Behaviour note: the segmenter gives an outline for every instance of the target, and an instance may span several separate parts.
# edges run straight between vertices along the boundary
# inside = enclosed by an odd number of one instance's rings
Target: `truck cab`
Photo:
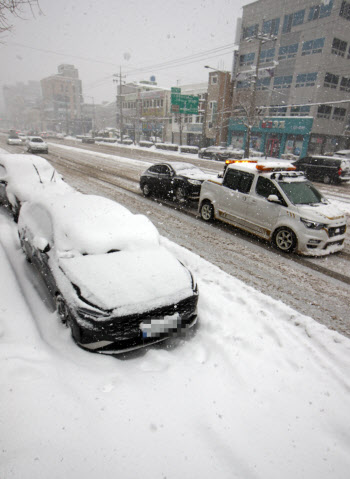
[[[295,167],[291,163],[284,161],[255,161],[243,160],[234,162],[228,165],[222,179],[206,181],[202,184],[199,205],[199,210],[202,220],[209,221],[216,219],[227,223],[272,242],[280,250],[286,252],[296,251],[301,254],[320,256],[341,250],[345,239],[346,225],[345,215],[328,201],[305,177],[303,173],[295,171]]]

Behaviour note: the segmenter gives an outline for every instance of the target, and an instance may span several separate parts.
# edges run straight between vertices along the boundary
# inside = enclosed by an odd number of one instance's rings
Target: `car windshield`
[[[44,141],[40,138],[32,138],[31,141],[33,142],[40,143]]]
[[[327,204],[327,201],[317,189],[309,182],[299,182],[279,182],[279,185],[292,203],[296,205],[301,204],[305,204],[309,205],[323,203]]]

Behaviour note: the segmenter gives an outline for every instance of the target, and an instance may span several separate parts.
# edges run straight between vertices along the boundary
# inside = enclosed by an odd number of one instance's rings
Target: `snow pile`
[[[191,477],[229,479],[236,478],[273,479],[348,479],[350,467],[349,409],[350,405],[350,341],[249,287],[190,252],[162,238],[161,242],[196,274],[200,289],[199,312],[200,321],[197,333],[185,339],[173,340],[120,359],[91,354],[81,350],[72,342],[69,331],[61,325],[32,267],[26,263],[19,247],[15,225],[0,211],[0,282],[0,322],[1,448],[0,477],[8,479],[39,478],[66,479],[85,478],[158,478],[179,479]]]

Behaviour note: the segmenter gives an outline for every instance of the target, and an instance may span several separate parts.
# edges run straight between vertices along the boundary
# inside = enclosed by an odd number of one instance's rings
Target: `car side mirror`
[[[48,240],[43,237],[35,237],[33,240],[33,244],[35,248],[37,248],[40,252],[45,253],[49,252],[51,248],[50,244],[49,244]]]
[[[281,200],[279,199],[277,195],[273,194],[272,194],[268,196],[267,199],[270,202],[272,202],[276,203],[281,204]]]

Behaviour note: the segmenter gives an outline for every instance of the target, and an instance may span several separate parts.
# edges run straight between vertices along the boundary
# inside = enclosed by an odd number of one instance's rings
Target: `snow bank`
[[[15,479],[47,477],[54,479],[97,478],[151,478],[183,479],[192,477],[230,479],[234,478],[275,479],[348,479],[350,467],[349,409],[350,405],[350,341],[249,287],[190,252],[162,238],[161,242],[196,274],[200,289],[199,312],[200,321],[197,333],[185,339],[174,340],[119,359],[90,354],[74,345],[67,330],[58,321],[32,268],[27,265],[19,248],[15,226],[0,211],[0,238],[4,248],[0,250],[0,322],[1,448],[0,477]]]

